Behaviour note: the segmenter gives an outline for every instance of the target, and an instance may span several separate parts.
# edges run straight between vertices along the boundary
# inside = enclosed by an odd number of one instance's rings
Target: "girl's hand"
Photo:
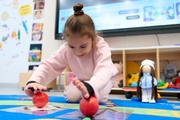
[[[87,89],[83,83],[77,80],[73,79],[73,81],[72,81],[75,86],[79,89],[82,94],[84,98],[88,99],[90,96]]]
[[[40,91],[48,89],[46,87],[38,83],[28,83],[30,84],[26,85],[25,89],[24,89],[26,94],[30,97],[31,97],[35,96],[33,95]],[[33,89],[34,89],[34,91],[30,90]]]

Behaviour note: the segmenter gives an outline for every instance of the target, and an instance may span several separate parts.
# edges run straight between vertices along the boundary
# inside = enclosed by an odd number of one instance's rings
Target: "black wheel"
[[[177,93],[177,98],[180,99],[180,93]]]
[[[125,93],[125,97],[128,99],[131,99],[133,95],[131,91],[130,93],[129,91]]]

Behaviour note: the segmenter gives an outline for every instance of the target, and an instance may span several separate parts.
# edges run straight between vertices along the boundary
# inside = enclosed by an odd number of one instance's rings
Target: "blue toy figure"
[[[137,93],[137,97],[143,102],[156,103],[156,102],[158,99],[157,93],[157,89],[156,84],[157,86],[157,79],[156,81],[154,70],[155,70],[154,66],[154,62],[151,60],[145,59],[147,60],[142,61],[140,68],[139,78],[138,80]]]

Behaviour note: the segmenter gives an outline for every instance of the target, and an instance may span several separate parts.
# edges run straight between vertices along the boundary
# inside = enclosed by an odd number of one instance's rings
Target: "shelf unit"
[[[160,62],[164,60],[180,60],[180,46],[153,46],[151,47],[147,47],[129,48],[111,48],[112,57],[112,61],[115,62],[117,62],[122,61],[123,65],[123,85],[126,86],[126,65],[126,61],[131,61],[129,60],[135,61],[140,63],[142,60],[146,59],[150,59],[154,61],[155,63],[155,69],[156,78],[159,79],[160,79],[160,75],[161,69]],[[179,90],[172,92],[174,91],[162,90],[158,90],[159,92],[172,93],[180,93],[180,89],[177,89]],[[72,71],[68,68],[67,67],[64,73],[65,78],[64,81],[64,87],[66,87],[66,72]],[[127,92],[127,90],[123,90],[123,88],[112,88],[112,90],[119,90]],[[179,67],[180,69],[180,66]]]
[[[112,56],[112,60],[113,62],[117,62],[122,61],[123,65],[123,85],[126,86],[126,74],[127,76],[126,67],[126,62],[129,61],[134,61],[139,63],[139,65],[141,61],[145,59],[150,59],[154,61],[155,63],[155,70],[156,78],[159,79],[160,79],[160,72],[162,72],[161,69],[162,66],[160,65],[161,61],[168,60],[180,60],[180,46],[154,46],[150,47],[146,47],[128,48],[111,48]],[[124,90],[121,88],[114,88],[111,90]],[[178,90],[174,93],[180,93],[180,90]],[[173,92],[171,91],[165,90],[167,91],[165,92]],[[179,66],[180,68],[180,65]]]

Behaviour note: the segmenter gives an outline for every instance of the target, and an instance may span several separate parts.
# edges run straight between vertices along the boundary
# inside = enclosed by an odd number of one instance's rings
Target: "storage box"
[[[19,78],[19,84],[18,82],[19,87],[24,87],[27,82],[30,78],[32,76],[33,72],[28,72],[26,73],[20,73]],[[53,81],[46,86],[48,88],[57,88],[56,81],[57,78],[56,77]]]

